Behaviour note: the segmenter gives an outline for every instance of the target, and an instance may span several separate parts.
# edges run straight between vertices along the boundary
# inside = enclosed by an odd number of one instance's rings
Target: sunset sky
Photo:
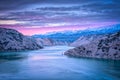
[[[0,27],[10,28],[15,29],[21,32],[26,35],[42,34],[48,32],[56,31],[73,30],[82,30],[90,28],[95,28],[103,26],[111,25],[120,23],[120,0],[0,0]]]

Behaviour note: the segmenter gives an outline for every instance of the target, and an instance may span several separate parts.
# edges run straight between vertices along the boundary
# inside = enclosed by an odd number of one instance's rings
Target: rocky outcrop
[[[44,46],[49,46],[62,45],[69,45],[69,43],[68,42],[64,42],[55,40],[49,39],[51,38],[36,38],[37,43]]]
[[[31,38],[32,37],[25,36],[17,31],[12,29],[0,28],[0,51],[14,51],[25,50],[29,50],[40,49],[43,47],[41,45],[37,44],[35,39]]]
[[[53,40],[52,40],[48,38],[42,38],[44,39],[40,38],[36,38],[38,44],[39,44],[43,46],[53,46]]]
[[[116,60],[120,60],[120,31],[117,32],[113,34],[103,35],[102,36],[100,35],[98,36],[97,34],[96,37],[94,36],[95,37],[91,36],[90,38],[86,39],[86,37],[84,38],[79,38],[79,41],[78,39],[75,43],[74,41],[74,46],[77,46],[73,49],[71,49],[65,52],[64,54],[69,56],[80,57],[85,57],[96,58],[111,59]],[[85,39],[85,43],[81,43],[84,42]]]
[[[104,39],[107,38],[107,35],[86,35],[82,36],[77,40],[70,44],[70,46],[76,47],[80,47],[79,46],[88,44],[92,42],[96,42],[100,40],[100,39]]]

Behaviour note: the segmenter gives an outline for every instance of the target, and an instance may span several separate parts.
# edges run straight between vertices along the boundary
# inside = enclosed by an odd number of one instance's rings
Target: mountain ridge
[[[87,35],[92,35],[96,34],[99,35],[104,34],[113,33],[119,30],[120,30],[120,24],[115,24],[117,25],[103,26],[106,28],[100,27],[102,28],[88,29],[84,30],[70,31],[55,32],[49,34],[49,33],[42,35],[34,35],[31,37],[38,38],[49,38],[54,40],[57,41],[66,42],[64,41],[71,43],[78,39],[80,36]]]

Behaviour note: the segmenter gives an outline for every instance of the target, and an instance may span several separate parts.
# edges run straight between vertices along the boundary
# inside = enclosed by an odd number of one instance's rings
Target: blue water
[[[120,80],[120,61],[104,60],[89,59],[81,58],[71,58],[64,55],[63,56],[63,52],[73,47],[61,46],[54,46],[52,47],[47,47],[43,49],[39,50],[30,51],[20,52],[6,52],[8,54],[21,54],[16,57],[22,57],[19,59],[17,59],[14,55],[13,59],[8,59],[10,58],[4,59],[0,59],[0,80]],[[2,53],[0,54],[5,54],[5,52],[0,52]]]

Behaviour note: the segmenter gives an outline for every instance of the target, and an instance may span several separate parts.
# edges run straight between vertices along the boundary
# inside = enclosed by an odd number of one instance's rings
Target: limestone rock
[[[0,28],[0,51],[14,51],[25,50],[29,50],[40,49],[43,47],[41,45],[37,44],[35,39],[31,38],[32,37],[25,36],[17,31],[12,29]]]
[[[83,36],[82,41],[80,37],[75,43],[74,41],[74,46],[78,46],[73,49],[67,51],[63,54],[70,56],[79,57],[87,57],[96,58],[111,59],[116,60],[120,60],[120,31],[113,34],[103,35],[102,35],[94,37],[93,39],[84,37]],[[85,43],[83,43],[84,41],[85,39]],[[91,37],[93,37],[92,35]]]

